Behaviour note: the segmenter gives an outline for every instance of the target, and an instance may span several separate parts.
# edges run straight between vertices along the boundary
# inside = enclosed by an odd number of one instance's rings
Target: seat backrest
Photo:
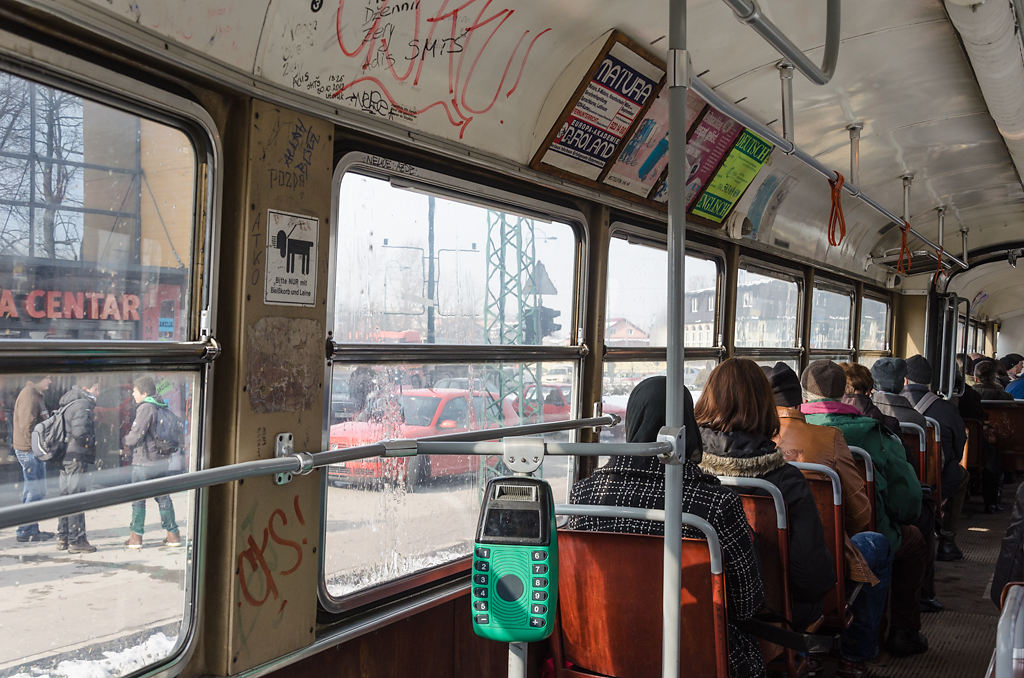
[[[657,536],[582,531],[558,530],[559,582],[558,626],[551,642],[560,643],[561,655],[571,663],[596,673],[617,678],[647,678],[661,675],[662,605],[663,539]],[[682,550],[681,657],[688,676],[728,678],[728,650],[724,574],[712,574],[710,551],[705,539],[683,538]]]
[[[838,584],[825,596],[823,603],[823,613],[826,627],[834,629],[845,628],[849,625],[851,618],[847,603],[845,584],[846,579],[845,556],[845,530],[840,479],[836,471],[824,465],[794,462],[788,462],[801,470],[808,482],[824,531],[826,544],[833,557]]]
[[[1009,401],[983,401],[983,405],[986,416],[986,421],[994,437],[993,448],[999,450],[1005,470],[1024,470],[1024,403]]]
[[[921,468],[920,479],[923,484],[930,485],[933,489],[932,494],[937,504],[942,505],[943,491],[941,483],[943,465],[941,439],[941,428],[938,421],[930,417],[926,417],[928,424],[926,439],[927,439],[927,449],[924,463]]]
[[[871,514],[869,520],[869,528],[872,532],[876,530],[876,492],[874,472],[874,465],[869,453],[862,448],[854,446],[850,446],[850,451],[853,456],[861,475],[865,482],[866,486],[866,493],[868,497]]]
[[[961,460],[961,466],[969,470],[973,469],[979,471],[982,463],[982,453],[981,449],[982,439],[982,423],[979,419],[965,418],[966,440],[964,454]]]
[[[914,424],[901,423],[901,427],[900,438],[906,452],[908,460],[914,468],[919,480],[923,482],[924,477],[922,470],[925,466],[926,462],[927,446],[927,434],[921,427]]]

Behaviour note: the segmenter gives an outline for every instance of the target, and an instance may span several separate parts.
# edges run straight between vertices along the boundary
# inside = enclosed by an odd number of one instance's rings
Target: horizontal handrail
[[[755,0],[723,0],[732,9],[739,20],[749,25],[798,70],[812,82],[818,85],[824,85],[830,81],[836,68],[840,43],[841,11],[840,0],[827,0],[826,34],[822,66],[820,68],[806,57],[802,51],[766,17],[762,14]]]
[[[908,431],[916,433],[919,439],[919,452],[926,452],[927,448],[927,441],[925,429],[917,424],[910,422],[900,422],[900,427],[901,431]]]
[[[713,107],[774,144],[786,154],[794,156],[804,164],[832,182],[837,181],[837,174],[815,158],[752,117],[716,93],[713,89],[698,78],[692,78],[691,88]],[[851,183],[845,181],[842,188],[852,196],[859,199],[897,225],[902,226],[904,222],[902,218],[882,206]],[[938,245],[911,227],[909,232],[937,252],[939,249]],[[964,269],[969,268],[966,262],[943,250],[943,257]]]
[[[31,371],[35,370],[60,371],[72,368],[91,367],[108,369],[112,367],[137,365],[178,367],[209,363],[215,360],[222,351],[215,338],[208,337],[199,341],[172,342],[156,341],[127,341],[58,339],[41,341],[22,339],[3,339],[0,343],[0,370]]]
[[[664,442],[646,443],[566,443],[542,441],[544,456],[603,456],[607,455],[628,456],[648,456],[669,455],[674,451],[672,444]],[[434,455],[499,455],[505,452],[504,442],[486,441],[484,442],[421,442],[417,444],[417,454]]]
[[[665,522],[665,510],[599,505],[592,505],[556,504],[555,509],[555,515],[621,518]],[[683,511],[682,516],[682,524],[697,529],[703,533],[707,541],[710,554],[712,574],[721,574],[723,570],[723,564],[721,546],[717,533],[708,521],[698,516]]]
[[[362,362],[386,363],[421,362],[443,364],[456,364],[480,362],[526,362],[562,360],[568,361],[577,360],[589,354],[588,346],[506,345],[403,344],[342,343],[328,340],[327,358],[337,363]]]
[[[874,481],[874,466],[873,461],[869,453],[865,449],[855,446],[849,446],[851,453],[855,456],[862,458],[865,462],[866,473],[865,474],[865,480],[870,483]]]
[[[299,453],[272,459],[251,461],[80,493],[0,509],[0,529],[176,492],[198,489],[246,478],[289,472],[303,474],[327,465],[387,454],[392,445],[390,441],[312,453]],[[426,437],[419,440],[428,441],[475,441],[517,435],[525,435],[603,426],[615,426],[620,420],[615,414],[601,417],[508,427]]]
[[[773,500],[775,506],[778,529],[788,529],[788,517],[787,510],[784,499],[778,487],[769,481],[759,478],[728,476],[718,476],[718,479],[723,485],[735,487],[745,487],[761,489],[767,492]]]
[[[833,469],[822,464],[803,462],[796,462],[790,461],[789,464],[803,471],[810,471],[820,473],[826,475],[832,483],[833,503],[836,506],[842,506],[842,486],[840,478],[837,472]]]

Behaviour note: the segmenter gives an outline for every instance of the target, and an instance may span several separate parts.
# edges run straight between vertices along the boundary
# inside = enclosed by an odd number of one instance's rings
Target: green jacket
[[[806,423],[837,427],[843,434],[848,445],[863,448],[871,457],[874,465],[876,498],[876,525],[878,530],[888,538],[894,552],[901,544],[901,534],[900,525],[915,524],[921,511],[922,495],[921,486],[912,466],[906,460],[906,455],[902,444],[897,438],[882,430],[878,421],[869,417],[831,413],[805,413]]]

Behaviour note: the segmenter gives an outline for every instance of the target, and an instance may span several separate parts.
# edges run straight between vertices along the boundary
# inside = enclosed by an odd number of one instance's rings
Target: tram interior
[[[551,486],[554,507],[566,514],[574,486],[627,447],[629,395],[649,377],[668,375],[667,401],[680,402],[682,385],[699,405],[720,365],[738,360],[800,375],[819,361],[866,366],[925,356],[929,386],[945,407],[984,386],[973,366],[993,357],[1007,379],[956,432],[903,429],[907,468],[940,500],[949,460],[942,436],[960,435],[967,499],[937,508],[940,552],[954,514],[957,556],[936,562],[919,628],[928,651],[890,652],[880,621],[881,652],[865,661],[765,647],[773,676],[1023,676],[1024,560],[1014,504],[1024,462],[1024,404],[1013,401],[1024,353],[1024,281],[1016,265],[1024,250],[1024,5],[1018,0],[637,0],[633,2],[449,0],[11,0],[0,5],[0,594],[0,677],[119,678],[126,676],[582,676],[626,646],[644,659],[615,664],[617,677],[657,675],[676,653],[681,675],[728,676],[724,593],[713,547],[685,540],[683,563],[700,562],[702,594],[682,567],[682,607],[706,603],[707,624],[684,618],[678,641],[665,640],[680,614],[658,608],[620,640],[613,615],[661,603],[658,573],[617,589],[600,575],[659,560],[666,538],[565,536],[575,587],[594,587],[590,618],[563,604],[553,640],[514,644],[482,638],[475,531],[488,480],[533,470]],[[87,428],[61,434],[61,452],[51,460],[30,449],[35,425],[88,402]],[[821,526],[842,576],[842,503],[823,494]],[[524,434],[544,464],[520,472],[492,441]],[[749,505],[756,544],[777,539],[774,509]],[[1000,608],[992,578],[1001,545],[1017,558]],[[848,633],[842,599],[824,623],[814,642]],[[155,423],[179,424],[180,440],[163,452]],[[874,511],[885,511],[884,492],[862,465]],[[597,652],[562,641],[615,637]],[[669,409],[667,427],[681,427],[681,411]],[[765,581],[787,581],[764,562]],[[780,607],[789,590],[769,589]]]

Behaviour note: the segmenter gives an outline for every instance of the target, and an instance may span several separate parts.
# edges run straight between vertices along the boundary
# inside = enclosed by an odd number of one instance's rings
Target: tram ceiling
[[[372,117],[523,165],[528,163],[559,111],[583,78],[612,25],[660,59],[666,58],[668,3],[663,0],[595,4],[584,0],[461,3],[459,12],[442,12],[441,0],[308,3],[297,12],[295,3],[267,0],[261,8],[216,0],[174,4],[115,2],[104,0],[21,0],[38,10],[81,19],[84,10],[100,18],[90,23],[97,31],[119,19],[119,30],[160,37],[221,62],[264,83],[321,99]],[[823,87],[794,76],[795,143],[825,165],[846,173],[851,162],[846,126],[862,121],[858,187],[896,215],[902,211],[901,173],[915,173],[911,210],[913,227],[934,240],[933,208],[943,203],[951,208],[944,235],[958,254],[960,225],[970,226],[971,244],[995,241],[984,231],[1024,219],[1024,195],[1003,139],[991,118],[969,62],[942,3],[931,0],[844,2],[839,59],[833,78]],[[781,132],[778,53],[739,20],[723,0],[688,0],[689,48],[696,74],[724,98]],[[839,253],[829,253],[824,226],[828,211],[828,184],[777,152],[738,204],[737,211],[750,212],[760,187],[770,179],[782,187],[790,177],[786,197],[776,196],[775,214],[756,236],[771,246],[799,243],[809,254],[862,274],[864,258],[899,243],[895,227],[879,239],[887,218],[847,197],[845,206],[851,241]],[[759,7],[814,62],[821,63],[826,21],[826,2],[764,0]],[[885,268],[868,274],[884,280]]]

